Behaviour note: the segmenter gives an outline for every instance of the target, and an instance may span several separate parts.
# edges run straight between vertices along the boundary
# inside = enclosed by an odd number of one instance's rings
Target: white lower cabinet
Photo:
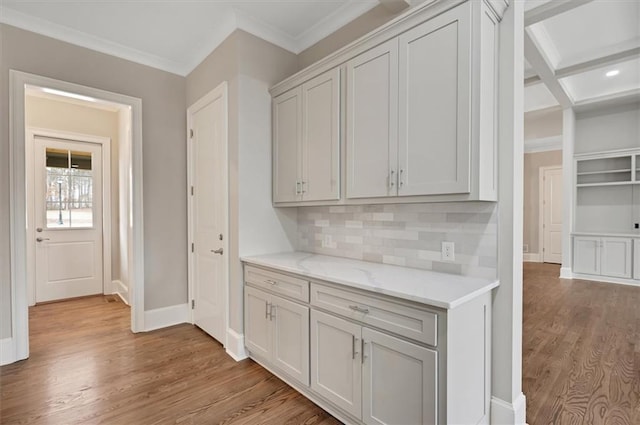
[[[319,394],[366,424],[437,424],[437,352],[322,312],[311,310],[311,388]]]
[[[300,383],[309,386],[309,308],[299,304],[251,287],[245,287],[245,342],[248,349],[254,354],[270,362],[280,370]]]
[[[413,344],[380,332],[364,327],[362,331],[362,358],[363,422],[367,424],[437,424],[437,352],[433,350]]]
[[[574,256],[573,271],[576,273],[605,276],[628,279],[632,277],[632,238],[616,237],[578,236],[574,236]]]
[[[311,388],[325,398],[355,417],[361,418],[362,396],[361,390],[362,386],[361,379],[362,374],[360,350],[361,346],[361,326],[355,324],[334,316],[313,310],[311,314]]]
[[[447,310],[328,282],[307,281],[303,276],[245,265],[245,344],[250,356],[342,421],[349,424],[489,424],[490,358],[491,293],[487,292]]]

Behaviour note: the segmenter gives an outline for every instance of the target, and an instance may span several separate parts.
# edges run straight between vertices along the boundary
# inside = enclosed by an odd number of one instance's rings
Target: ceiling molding
[[[376,0],[359,1],[357,0],[350,0],[332,13],[317,23],[302,34],[296,39],[298,50],[296,54],[310,47],[347,24],[375,7],[380,3]]]
[[[237,25],[234,13],[229,13],[226,17],[222,19],[222,23],[216,26],[216,32],[208,39],[203,43],[201,48],[182,66],[180,75],[186,76],[189,74],[199,65],[218,47],[237,29]]]
[[[411,6],[412,0],[378,0],[382,6],[388,10],[393,13],[397,13]]]
[[[197,52],[184,62],[175,61],[135,49],[58,24],[22,13],[10,8],[0,6],[0,22],[65,42],[182,76],[188,75],[236,29],[241,29],[293,53],[298,54],[379,4],[378,0],[349,0],[339,8],[318,22],[299,36],[294,37],[241,11],[235,9],[220,20],[213,35],[203,42]],[[402,2],[406,0],[394,0]]]
[[[562,78],[577,74],[591,70],[604,67],[622,62],[634,58],[640,57],[640,46],[636,46],[628,49],[582,62],[566,66],[555,71],[556,78]]]
[[[557,135],[543,138],[531,139],[524,141],[524,153],[533,153],[551,151],[562,150],[563,140],[562,135]]]
[[[19,12],[9,8],[0,6],[0,22],[55,39],[99,52],[172,73],[184,76],[184,66],[177,62],[141,51],[95,36]]]
[[[574,110],[577,113],[582,113],[594,110],[598,110],[608,108],[636,104],[640,105],[640,88],[629,90],[624,92],[587,99],[575,103]]]
[[[592,0],[558,0],[554,1],[550,1],[539,6],[531,9],[525,12],[524,25],[529,26],[563,13],[591,2]]]
[[[565,108],[573,106],[573,101],[569,95],[555,77],[555,71],[547,58],[545,53],[539,46],[531,35],[530,30],[526,27],[524,34],[524,51],[526,59],[532,66],[542,81],[553,95],[561,106]]]

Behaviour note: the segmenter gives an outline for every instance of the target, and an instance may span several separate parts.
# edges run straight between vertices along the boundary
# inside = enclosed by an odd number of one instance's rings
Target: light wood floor
[[[137,425],[154,424],[337,424],[336,420],[251,360],[237,363],[225,354],[221,346],[197,328],[190,325],[181,325],[149,333],[133,334],[129,331],[129,308],[120,302],[107,302],[111,298],[95,297],[37,306],[30,309],[30,356],[28,360],[0,368],[0,423],[4,425],[15,424],[49,424],[53,425],[92,424]]]
[[[527,399],[527,420],[530,425],[619,424],[640,424],[640,288],[628,286],[584,281],[559,279],[559,266],[546,264],[524,263],[523,391]]]
[[[99,297],[38,306],[30,310],[31,356],[29,360],[0,368],[0,424],[114,424],[118,425],[175,424],[338,424],[336,420],[250,360],[237,363],[224,354],[222,347],[194,326],[182,325],[149,333],[133,335],[129,331],[129,309],[119,302],[108,302],[109,298]],[[559,280],[559,266],[527,263],[525,267],[524,293],[523,389],[527,399],[527,420],[530,425],[619,424],[640,424],[640,288],[573,280]]]

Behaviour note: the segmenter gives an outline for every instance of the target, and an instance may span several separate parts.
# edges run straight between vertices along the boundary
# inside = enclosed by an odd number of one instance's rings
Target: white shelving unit
[[[633,251],[640,247],[640,189],[640,149],[632,149],[577,155],[575,157],[575,197],[573,240],[574,248],[573,271],[578,277],[605,280],[621,283],[640,284],[640,256]]]

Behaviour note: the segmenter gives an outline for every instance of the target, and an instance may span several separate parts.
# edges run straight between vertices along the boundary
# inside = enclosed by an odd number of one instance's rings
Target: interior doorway
[[[120,209],[117,214],[122,225],[119,230],[126,230],[122,241],[127,273],[125,277],[131,309],[131,331],[136,332],[144,331],[144,268],[142,196],[142,105],[141,99],[27,73],[10,70],[10,150],[11,154],[10,171],[11,282],[11,304],[12,332],[11,345],[8,349],[8,362],[29,358],[29,338],[28,307],[31,300],[28,282],[35,280],[35,270],[28,267],[28,256],[33,254],[29,248],[31,235],[35,241],[37,228],[45,228],[36,225],[35,220],[28,215],[28,199],[25,189],[27,183],[28,161],[34,151],[28,151],[26,112],[26,98],[29,90],[37,90],[65,98],[71,103],[83,102],[116,108],[122,123],[119,130],[122,135],[117,160],[120,167],[119,185]],[[108,280],[103,283],[109,286],[103,292],[112,293],[114,281]],[[104,251],[106,257],[105,264],[110,263],[110,252]],[[87,152],[92,150],[71,149],[67,152]],[[109,219],[107,211],[103,209],[103,222]],[[91,220],[99,218],[91,213]],[[104,239],[104,231],[100,230]]]
[[[563,178],[562,167],[553,166],[555,167],[540,167],[540,221],[541,225],[540,232],[540,244],[542,248],[542,262],[551,263],[562,264],[562,236],[563,202]]]

